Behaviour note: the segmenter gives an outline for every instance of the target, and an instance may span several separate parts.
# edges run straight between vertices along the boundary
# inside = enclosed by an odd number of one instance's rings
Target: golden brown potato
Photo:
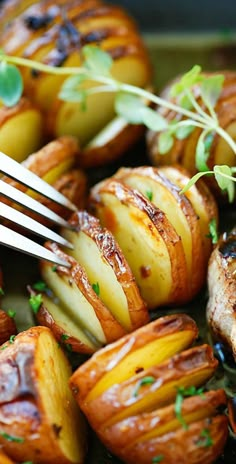
[[[197,327],[193,320],[185,315],[173,315],[160,318],[155,321],[100,350],[74,372],[71,377],[70,383],[74,396],[91,425],[101,440],[110,451],[129,464],[139,463],[146,464],[163,461],[169,464],[179,463],[190,464],[210,464],[222,453],[228,434],[228,420],[219,411],[226,406],[226,396],[223,390],[205,392],[199,388],[213,375],[218,363],[210,346],[204,345],[186,349],[197,336]]]
[[[103,303],[97,294],[94,287],[90,283],[84,269],[75,259],[61,251],[57,245],[49,243],[45,245],[52,251],[70,263],[71,267],[70,269],[61,266],[53,267],[49,262],[41,262],[41,273],[43,280],[53,293],[54,297],[50,298],[47,294],[41,296],[44,304],[42,310],[39,310],[37,316],[40,323],[44,325],[49,325],[52,330],[59,341],[63,341],[67,344],[71,342],[71,348],[75,351],[92,352],[104,345],[115,340],[125,334],[125,330]],[[84,344],[87,349],[80,350]],[[73,342],[72,338],[77,339],[76,343]],[[51,319],[47,314],[47,312],[51,314]],[[72,339],[68,343],[68,336]],[[61,329],[58,333],[58,325]]]
[[[113,234],[120,246],[133,272],[143,297],[150,309],[161,305],[184,302],[189,299],[188,276],[185,255],[181,239],[165,214],[139,192],[125,185],[113,177],[95,186],[91,191],[90,203],[92,211],[100,220],[103,226],[107,227]]]
[[[120,248],[116,242],[112,234],[106,229],[102,228],[98,219],[90,215],[85,211],[75,213],[69,220],[74,230],[64,229],[61,231],[63,236],[73,244],[74,248],[69,252],[85,270],[91,286],[97,286],[97,292],[99,297],[115,318],[121,324],[125,331],[129,332],[147,323],[149,319],[146,306],[141,296],[133,275]]]
[[[10,337],[16,335],[17,331],[15,322],[13,317],[11,317],[4,311],[0,309],[0,345],[1,345],[10,339]]]
[[[122,8],[96,0],[82,1],[78,2],[62,0],[56,3],[48,1],[29,2],[21,9],[16,1],[11,6],[6,13],[11,20],[6,26],[0,38],[1,45],[6,53],[21,56],[55,66],[80,66],[82,62],[80,53],[81,45],[92,44],[98,45],[112,56],[114,60],[112,73],[115,78],[125,82],[143,87],[149,83],[151,74],[148,54],[134,22]],[[26,68],[22,68],[23,77],[25,85],[25,92],[44,112],[50,137],[56,137],[66,134],[77,136],[82,146],[86,145],[114,118],[114,96],[110,92],[90,95],[87,102],[87,108],[84,112],[78,103],[60,101],[57,96],[65,77],[36,72]],[[95,84],[87,81],[84,85],[88,87]],[[66,4],[66,19],[62,11]],[[134,138],[136,141],[136,130]]]
[[[40,464],[82,464],[84,459],[86,438],[86,428],[82,417],[74,401],[68,386],[68,380],[71,374],[71,368],[64,354],[48,328],[44,327],[34,327],[17,335],[13,343],[8,342],[0,352],[0,369],[1,379],[0,400],[0,444],[9,457],[19,462],[27,460]]]
[[[27,99],[24,96],[14,107],[8,107],[0,105],[0,150],[19,162],[22,162],[29,155],[36,150],[38,150],[43,144],[44,139],[43,132],[43,117],[39,109]]]
[[[162,165],[170,165],[174,163],[178,163],[182,165],[188,170],[191,175],[195,174],[197,171],[195,163],[195,155],[197,142],[202,129],[196,128],[188,137],[182,140],[175,139],[174,145],[168,153],[164,156],[159,153],[158,146],[158,140],[159,134],[153,131],[148,131],[147,136],[147,142],[150,159],[152,163],[157,166]],[[236,73],[227,71],[221,72],[225,77],[222,91],[219,99],[216,105],[215,110],[219,121],[219,125],[236,141],[236,123],[235,119],[236,115],[235,109],[236,95]],[[229,145],[219,135],[215,134],[213,142],[210,148],[210,155],[207,164],[210,170],[216,165],[223,165],[235,166],[235,154]],[[176,118],[176,114],[173,111],[162,108],[158,110],[167,118],[169,122]],[[211,176],[204,179],[213,190],[214,193],[219,195],[219,189]],[[163,91],[163,96],[168,99],[170,98],[169,92],[171,84]],[[203,109],[204,105],[199,97],[198,102]],[[196,84],[195,94],[198,95],[198,89]],[[178,121],[182,117],[178,115]],[[210,76],[214,74],[207,73]]]
[[[11,459],[1,450],[0,451],[0,460],[1,464],[16,464],[16,462]]]

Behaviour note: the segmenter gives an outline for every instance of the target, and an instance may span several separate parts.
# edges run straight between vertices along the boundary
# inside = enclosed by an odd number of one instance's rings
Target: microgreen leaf
[[[158,138],[158,150],[161,155],[163,155],[167,153],[172,147],[174,142],[174,138],[173,137],[169,131],[164,131],[166,132],[161,133]]]
[[[209,236],[211,239],[213,244],[215,244],[219,241],[218,240],[217,223],[215,218],[213,218],[209,223]]]
[[[206,171],[202,172],[199,172],[192,177],[189,181],[182,189],[180,192],[180,194],[183,194],[188,190],[202,177],[206,175],[211,174],[214,172],[212,171]]]
[[[136,397],[138,396],[139,391],[142,386],[146,385],[150,385],[154,383],[156,379],[154,377],[150,376],[146,376],[139,381],[138,382],[136,387],[133,393],[133,396]]]
[[[142,124],[143,120],[142,111],[144,107],[144,104],[139,97],[133,95],[125,92],[120,92],[116,95],[115,100],[115,109],[117,114],[121,116],[128,122],[132,124]]]
[[[38,291],[47,291],[48,289],[48,288],[45,282],[43,281],[40,281],[36,282],[34,285],[33,283],[33,288]]]
[[[191,110],[193,106],[193,104],[190,99],[188,95],[187,95],[184,94],[179,97],[178,102],[182,109],[183,108],[189,110]]]
[[[95,283],[94,284],[93,282],[92,287],[95,293],[99,296],[100,292],[100,287],[98,282]]]
[[[32,295],[29,300],[29,303],[34,313],[37,314],[38,310],[39,312],[40,306],[41,306],[43,302],[42,296],[40,293],[36,295]]]
[[[0,430],[0,435],[8,441],[11,442],[19,443],[23,443],[24,442],[24,438],[18,437],[13,436],[8,434],[9,433],[1,432]]]
[[[180,126],[176,128],[175,134],[176,138],[180,140],[184,139],[190,135],[194,129],[194,126],[188,125],[183,125],[185,126]]]
[[[168,124],[165,118],[164,118],[159,114],[155,111],[148,107],[144,106],[144,107],[140,109],[142,122],[144,124],[150,129],[157,132],[167,129],[168,125]]]
[[[208,447],[212,446],[214,442],[213,441],[212,437],[211,437],[209,429],[203,429],[200,434],[200,437],[196,444],[200,447]]]
[[[110,71],[113,63],[111,56],[100,48],[92,45],[85,45],[82,50],[85,61],[84,65],[85,67],[99,75],[101,74],[102,75],[106,76],[110,75]]]
[[[198,140],[196,148],[196,156],[195,160],[196,162],[196,166],[199,171],[208,171],[207,161],[209,157],[209,151],[212,145],[213,139],[214,138],[212,133],[207,133],[204,130]]]
[[[203,100],[208,108],[214,108],[221,93],[224,81],[224,76],[222,75],[214,75],[216,76],[211,76],[207,77],[202,81],[201,86],[201,95]]]
[[[81,102],[82,98],[81,93],[83,96],[84,90],[80,88],[80,86],[87,78],[88,77],[84,74],[77,74],[79,75],[75,75],[71,76],[64,81],[61,88],[59,93],[59,97],[61,100],[75,102]]]
[[[16,315],[16,311],[9,309],[7,312],[7,314],[10,316],[8,317],[14,318]]]
[[[162,460],[163,462],[164,456],[165,455],[159,455],[152,458],[152,464],[156,464],[161,462]]]
[[[170,90],[170,93],[171,97],[175,97],[179,95],[183,92],[188,88],[190,88],[195,84],[201,80],[202,80],[201,72],[201,68],[199,65],[195,65],[186,73],[182,76],[180,80],[173,84]]]
[[[145,193],[145,194],[149,201],[152,201],[153,197],[153,192],[151,190],[147,190]]]
[[[231,203],[234,199],[235,195],[235,183],[236,179],[232,177],[232,170],[229,166],[225,165],[215,165],[214,168],[214,172],[216,180],[220,188],[228,193],[229,200]]]
[[[23,82],[21,74],[17,67],[13,65],[9,64],[4,61],[0,62],[0,98],[6,106],[10,107],[15,105],[20,99],[22,95],[23,89]]]

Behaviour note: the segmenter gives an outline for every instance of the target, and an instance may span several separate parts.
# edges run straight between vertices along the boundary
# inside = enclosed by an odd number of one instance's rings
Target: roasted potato
[[[13,317],[12,317],[4,311],[0,309],[0,345],[1,345],[10,339],[10,337],[16,335],[17,331],[16,325]]]
[[[21,163],[28,155],[37,150],[42,146],[44,141],[43,126],[43,117],[40,110],[26,98],[24,96],[14,107],[7,107],[0,104],[0,150]]]
[[[207,188],[200,183],[200,188],[195,186],[188,195],[180,195],[181,184],[178,180],[186,181],[189,177],[186,172],[177,167],[156,169],[151,167],[142,167],[131,169],[121,168],[113,177],[102,182],[92,188],[90,198],[91,210],[114,235],[126,257],[138,283],[141,293],[149,308],[169,304],[176,304],[189,301],[199,292],[205,280],[208,260],[211,252],[211,242],[209,236],[209,225],[213,218],[218,222],[218,213],[215,201]],[[166,174],[166,169],[174,172],[173,176]]]
[[[0,460],[1,464],[15,464],[17,463],[10,458],[1,450],[0,451]]]
[[[70,263],[71,269],[59,266],[55,268],[49,263],[41,262],[41,275],[46,285],[45,292],[41,293],[42,299],[42,304],[37,312],[37,319],[40,324],[50,327],[58,340],[73,351],[91,354],[102,346],[119,338],[126,333],[140,326],[148,321],[148,313],[145,304],[141,298],[130,270],[119,248],[110,234],[102,229],[96,219],[88,216],[86,213],[82,213],[72,220],[79,226],[79,221],[85,232],[76,235],[72,240],[76,247],[74,255],[76,259],[62,252],[56,244],[46,244],[47,247]],[[34,289],[30,288],[31,297],[35,295]],[[88,230],[85,223],[86,217],[88,221]],[[104,250],[101,246],[105,244]],[[104,275],[104,280],[100,278]],[[102,241],[105,236],[106,240]]]
[[[71,368],[62,350],[48,328],[37,326],[17,335],[13,342],[7,342],[0,351],[0,373],[1,377],[0,400],[0,444],[3,450],[9,457],[18,462],[31,461],[40,464],[83,464],[86,447],[86,426],[68,387],[68,380],[71,374]]]
[[[112,56],[114,60],[112,73],[115,78],[125,82],[143,87],[150,82],[151,70],[149,58],[143,42],[134,22],[122,8],[97,0],[82,1],[78,2],[61,0],[55,5],[51,0],[43,1],[34,1],[24,2],[23,7],[19,7],[18,2],[11,2],[11,7],[3,6],[2,18],[6,8],[6,23],[0,38],[1,46],[7,54],[22,56],[54,66],[80,66],[82,62],[80,51],[81,45],[92,44],[98,45]],[[114,117],[114,96],[110,93],[101,93],[88,96],[86,113],[78,103],[65,102],[56,98],[65,77],[36,72],[26,68],[22,68],[26,95],[41,108],[46,118],[46,125],[50,137],[54,138],[65,134],[77,136],[82,146],[87,145]],[[133,139],[137,140],[137,130],[131,129],[129,136],[129,144],[133,133]],[[89,87],[95,83],[86,81],[85,87]],[[100,165],[105,160],[102,155]],[[66,5],[66,18],[63,12]],[[127,141],[127,132],[125,137]]]
[[[62,230],[62,235],[72,243],[74,248],[68,251],[81,265],[85,270],[91,285],[96,284],[98,288],[97,292],[100,298],[115,318],[128,333],[148,322],[148,315],[145,303],[141,297],[133,275],[129,267],[119,246],[116,242],[112,234],[106,229],[102,228],[98,219],[92,216],[85,211],[81,211],[73,214],[70,220],[73,230],[65,229]]]
[[[171,464],[178,462],[186,464],[210,464],[221,454],[227,438],[227,418],[219,412],[219,408],[226,406],[226,397],[223,390],[205,392],[197,387],[204,384],[213,374],[218,364],[209,345],[204,345],[186,349],[194,340],[198,333],[196,325],[192,319],[182,314],[160,318],[105,348],[100,350],[74,372],[70,380],[70,385],[76,399],[89,422],[108,449],[124,461],[131,464],[138,462],[144,464],[162,461]]]
[[[166,155],[160,155],[158,147],[158,138],[160,133],[149,130],[147,133],[147,143],[149,156],[152,163],[157,166],[164,165],[170,165],[174,163],[178,163],[184,166],[192,176],[197,172],[195,161],[196,145],[202,129],[196,128],[189,136],[181,140],[175,139],[174,145]],[[221,72],[224,76],[224,82],[220,97],[217,102],[215,109],[218,118],[219,124],[235,141],[236,139],[235,105],[236,99],[236,89],[235,85],[236,77],[236,73],[227,71]],[[214,165],[223,165],[235,166],[235,154],[230,146],[226,143],[227,142],[216,133],[210,148],[210,155],[207,162],[210,171]],[[159,108],[158,110],[170,122],[176,118],[176,113],[167,109]],[[219,193],[219,189],[212,177],[207,177],[206,181],[213,191],[220,198]],[[196,84],[194,91],[197,97],[198,102],[203,109],[205,109],[199,94],[198,84]],[[163,91],[164,98],[170,99],[170,93],[171,83]],[[180,120],[182,116],[178,115],[177,119]],[[209,76],[215,75],[208,72]],[[223,197],[221,191],[221,198]]]

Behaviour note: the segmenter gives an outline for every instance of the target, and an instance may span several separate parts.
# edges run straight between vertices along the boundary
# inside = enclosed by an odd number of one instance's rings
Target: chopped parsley
[[[57,270],[57,265],[53,265],[51,268],[53,272],[56,272]]]
[[[36,315],[40,308],[40,307],[42,304],[43,303],[42,294],[39,293],[39,294],[31,296],[29,300],[29,305],[30,303],[31,308]]]
[[[160,455],[153,457],[152,462],[152,464],[156,464],[162,462],[164,458],[164,455]]]
[[[145,377],[139,381],[133,393],[133,396],[136,397],[138,396],[140,388],[145,385],[150,385],[154,383],[156,379],[152,376],[147,376]]]
[[[24,438],[18,437],[13,436],[8,434],[9,433],[1,432],[0,430],[0,436],[1,436],[7,440],[7,441],[12,442],[18,443],[22,443],[24,442]]]
[[[14,318],[16,315],[16,311],[9,309],[7,312],[7,314],[10,316],[8,317]]]
[[[61,337],[62,340],[64,341],[69,339],[69,335],[65,334],[62,334]]]
[[[218,242],[218,238],[217,225],[216,220],[214,217],[209,223],[209,234],[206,236],[209,238],[211,238],[212,242],[212,244],[216,244]]]
[[[92,287],[95,293],[99,296],[100,292],[100,287],[98,282],[97,282],[93,284],[92,283]]]
[[[213,440],[210,434],[210,433],[209,429],[203,429],[200,434],[200,437],[198,441],[197,442],[197,446],[202,447],[209,447],[213,445]]]
[[[9,339],[9,343],[12,344],[13,344],[16,336],[15,335],[11,335]]]
[[[177,392],[174,408],[176,417],[179,421],[183,427],[185,429],[189,428],[185,420],[182,415],[182,404],[185,397],[188,397],[196,395],[202,395],[203,393],[203,388],[201,388],[197,389],[194,385],[189,387],[178,387]]]
[[[42,291],[44,292],[48,290],[48,288],[45,282],[43,281],[40,281],[36,282],[34,285],[33,283],[33,288],[38,291]]]
[[[153,197],[153,192],[151,190],[147,190],[145,193],[145,194],[149,201],[152,201]]]

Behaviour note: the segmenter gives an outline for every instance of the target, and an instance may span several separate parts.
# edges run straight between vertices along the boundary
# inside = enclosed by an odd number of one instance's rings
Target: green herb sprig
[[[196,166],[199,172],[190,181],[181,192],[188,190],[203,175],[213,175],[220,188],[228,193],[229,201],[233,201],[235,194],[235,177],[236,167],[222,166],[215,165],[212,170],[208,169],[207,162],[214,135],[217,134],[224,139],[236,155],[236,144],[232,138],[220,125],[214,108],[220,95],[224,80],[224,75],[205,76],[202,72],[201,67],[196,65],[171,87],[170,96],[175,98],[175,103],[171,100],[167,100],[144,89],[118,81],[112,76],[111,71],[113,61],[109,54],[94,45],[86,45],[81,51],[84,59],[82,67],[55,67],[21,57],[7,56],[3,53],[0,57],[0,97],[5,105],[11,106],[18,101],[23,91],[22,78],[17,66],[28,67],[40,72],[63,76],[67,76],[59,94],[59,98],[66,101],[79,102],[85,110],[86,100],[89,95],[101,92],[111,92],[115,94],[115,112],[131,124],[144,124],[150,129],[160,133],[158,140],[160,153],[165,154],[170,150],[174,142],[174,137],[184,139],[196,128],[201,128],[201,133],[196,148]],[[150,102],[173,111],[178,115],[182,115],[183,119],[168,122],[165,118],[149,107],[145,102]],[[88,79],[95,84],[88,89],[84,89],[84,83]],[[198,96],[202,99],[205,109],[198,104]],[[197,87],[199,94],[195,95]]]
[[[203,388],[198,388],[198,390],[195,386],[185,387],[181,387],[178,387],[177,392],[174,408],[176,417],[179,421],[184,429],[185,429],[189,428],[185,420],[182,415],[182,404],[184,400],[185,397],[188,397],[198,395],[202,395],[203,393]]]

